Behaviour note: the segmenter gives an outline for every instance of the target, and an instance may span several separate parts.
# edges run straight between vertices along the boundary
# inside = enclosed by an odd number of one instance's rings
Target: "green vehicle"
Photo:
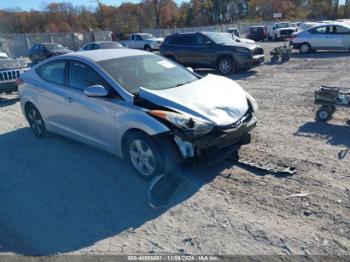
[[[325,122],[329,120],[336,111],[336,106],[345,107],[350,107],[350,90],[342,90],[338,87],[321,86],[318,90],[315,91],[315,104],[320,105],[320,107],[316,113],[316,120],[318,121]]]
[[[292,53],[292,48],[287,46],[285,43],[284,45],[277,47],[270,51],[271,61],[271,63],[276,63],[281,57],[281,62],[283,63],[289,61],[291,53]]]

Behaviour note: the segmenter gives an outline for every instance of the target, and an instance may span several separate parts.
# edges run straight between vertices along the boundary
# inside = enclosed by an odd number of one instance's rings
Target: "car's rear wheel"
[[[28,104],[25,109],[26,117],[31,129],[35,136],[39,137],[40,138],[44,137],[46,134],[46,127],[41,115],[37,108],[32,104]]]
[[[231,57],[228,56],[220,58],[217,62],[217,69],[220,74],[224,75],[228,75],[236,71],[236,67],[234,61]]]
[[[300,46],[299,51],[300,53],[305,54],[309,53],[311,50],[311,48],[310,44],[306,43],[304,43]]]

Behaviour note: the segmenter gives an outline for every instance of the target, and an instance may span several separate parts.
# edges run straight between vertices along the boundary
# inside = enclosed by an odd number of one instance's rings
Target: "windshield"
[[[141,36],[143,40],[154,39],[155,37],[151,34],[142,34]]]
[[[112,59],[99,62],[99,65],[107,72],[128,91],[134,94],[138,93],[140,87],[152,90],[162,90],[178,86],[195,81],[199,78],[182,67],[165,58],[155,55],[140,55],[138,56],[132,56]]]
[[[45,44],[46,48],[50,51],[57,50],[65,49],[63,48],[65,47],[60,44]]]
[[[276,28],[285,28],[290,27],[290,24],[288,23],[278,23],[280,24],[276,24]]]
[[[105,49],[111,49],[123,47],[122,45],[116,42],[101,42],[99,43],[102,48]]]
[[[236,42],[232,39],[232,36],[231,36],[226,33],[219,33],[213,32],[209,32],[207,33],[202,33],[205,35],[209,38],[214,42],[218,44],[231,44]]]

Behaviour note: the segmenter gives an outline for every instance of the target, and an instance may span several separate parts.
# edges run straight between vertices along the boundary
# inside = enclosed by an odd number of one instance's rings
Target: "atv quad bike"
[[[271,63],[276,63],[281,57],[281,62],[283,63],[289,61],[290,57],[290,55],[292,52],[292,48],[287,46],[285,43],[284,45],[277,47],[270,51],[271,61]]]
[[[336,106],[345,107],[350,107],[350,90],[342,90],[338,87],[321,86],[315,93],[315,104],[320,105],[320,107],[316,113],[316,120],[318,121],[325,122],[329,120],[336,111]]]

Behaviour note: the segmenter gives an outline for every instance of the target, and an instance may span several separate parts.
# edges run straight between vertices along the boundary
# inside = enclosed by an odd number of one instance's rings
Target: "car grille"
[[[10,70],[0,71],[0,82],[11,82],[15,81],[17,77],[19,77],[21,72],[20,71],[19,69],[13,69],[15,70]]]
[[[295,31],[291,29],[287,29],[289,30],[281,30],[280,34],[283,35],[290,35]]]
[[[253,55],[259,55],[264,54],[264,52],[263,48],[259,47],[255,48],[253,51]]]

